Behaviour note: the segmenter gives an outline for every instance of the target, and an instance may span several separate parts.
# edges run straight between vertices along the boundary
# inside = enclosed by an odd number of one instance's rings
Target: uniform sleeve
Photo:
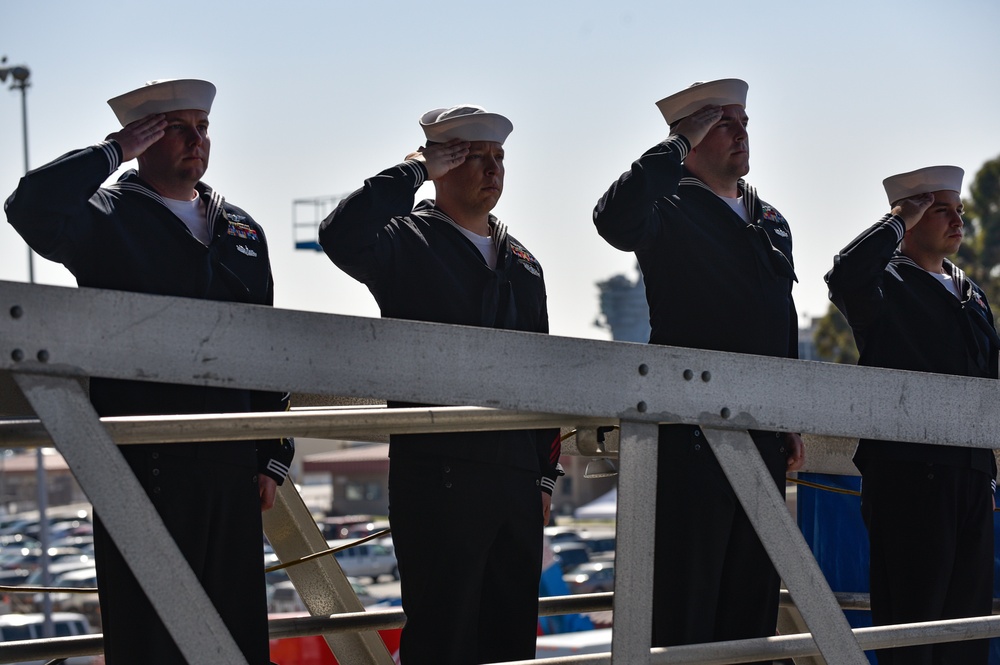
[[[379,254],[378,243],[386,234],[385,228],[392,218],[409,214],[413,210],[415,191],[426,181],[427,173],[423,163],[416,161],[408,161],[384,171],[365,181],[364,186],[347,197],[338,206],[321,224],[319,232],[319,242],[333,263],[360,282],[371,285],[377,280],[379,265],[387,258]]]
[[[97,145],[68,153],[22,177],[17,188],[4,204],[8,220],[31,248],[47,259],[72,266],[74,252],[89,242],[94,211],[109,212],[113,205],[99,187],[121,164],[122,152],[116,141],[107,141]]]
[[[257,443],[257,454],[258,472],[263,473],[273,478],[278,485],[282,484],[289,471],[290,465],[294,457],[294,439],[288,438],[261,440]],[[286,393],[256,391],[252,397],[253,411],[287,411],[290,407],[290,395]]]
[[[561,438],[559,429],[536,430],[536,437],[540,468],[542,473],[540,486],[541,490],[549,494],[553,494],[557,478],[565,473],[559,461],[561,454]]]
[[[691,148],[685,136],[673,135],[642,155],[610,188],[598,202],[594,210],[593,219],[599,234],[614,247],[623,251],[632,251],[645,247],[660,231],[660,218],[657,212],[658,200],[676,193],[682,174],[682,163]]]
[[[886,268],[905,232],[905,225],[901,217],[887,213],[880,221],[859,236],[834,257],[834,266],[825,278],[830,290],[830,298],[856,331],[862,330],[876,319],[881,311],[883,300],[882,284],[886,274]]]

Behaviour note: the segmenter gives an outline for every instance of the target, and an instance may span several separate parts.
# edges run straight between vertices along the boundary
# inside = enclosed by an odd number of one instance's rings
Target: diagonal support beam
[[[76,379],[15,373],[15,380],[64,457],[81,487],[85,491],[128,564],[188,663],[195,665],[247,665],[247,662],[122,455],[104,428]]]
[[[274,507],[263,514],[265,534],[281,562],[291,561],[328,548],[327,543],[290,479],[279,488]],[[364,608],[334,556],[330,555],[314,559],[288,568],[287,572],[312,616],[326,616],[348,612],[363,612]],[[360,631],[325,633],[324,638],[339,662],[360,665],[393,665],[393,660],[376,630]]]
[[[724,430],[702,427],[703,432],[762,543],[793,598],[826,662],[841,665],[867,665],[867,660],[819,566],[787,508],[749,433],[744,430]]]
[[[612,662],[632,665],[650,662],[650,648],[652,637],[652,617],[653,595],[652,591],[654,535],[655,531],[658,425],[622,420],[619,447],[619,471],[616,536],[616,566],[614,604],[614,627],[612,635]]]

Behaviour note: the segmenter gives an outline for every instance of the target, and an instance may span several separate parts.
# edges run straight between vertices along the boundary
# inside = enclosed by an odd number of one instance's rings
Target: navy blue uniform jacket
[[[947,260],[945,264],[962,296],[957,298],[939,281],[897,250],[906,228],[901,217],[886,214],[882,219],[855,239],[835,257],[833,269],[826,275],[831,299],[851,324],[860,353],[859,365],[867,366],[996,379],[1000,341],[995,330],[993,316],[984,292],[957,267]],[[928,462],[981,470],[993,478],[997,474],[992,450],[902,442],[869,441],[862,439],[855,455],[855,463],[863,473],[867,460],[900,460]]]
[[[230,204],[208,186],[199,182],[196,188],[206,205],[212,238],[207,247],[194,238],[184,224],[162,202],[161,197],[131,170],[107,188],[100,184],[120,166],[122,155],[117,142],[110,141],[69,153],[27,174],[5,204],[8,220],[34,250],[47,259],[64,264],[83,287],[263,305],[272,305],[273,289],[266,241],[261,227],[242,210]],[[284,411],[288,400],[280,393],[95,378],[91,380],[91,399],[100,416],[267,411]],[[291,441],[258,440],[256,456],[238,463],[255,465],[281,484],[294,454]],[[234,463],[230,455],[210,445],[171,444],[170,453]]]
[[[504,225],[491,215],[491,231],[499,253],[495,270],[488,266],[479,251],[429,199],[414,206],[415,192],[426,179],[426,170],[420,162],[408,161],[386,170],[367,180],[362,188],[347,197],[323,223],[318,240],[332,261],[348,274],[366,285],[375,297],[383,317],[541,333],[548,333],[546,294],[541,266],[526,248],[507,233]],[[392,435],[389,456],[432,455],[501,464],[534,471],[542,475],[542,488],[551,493],[556,478],[559,450],[557,429],[434,434]]]

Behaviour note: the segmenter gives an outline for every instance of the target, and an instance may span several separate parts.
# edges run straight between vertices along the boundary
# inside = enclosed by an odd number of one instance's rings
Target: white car
[[[399,578],[396,558],[390,541],[386,539],[356,545],[336,553],[335,556],[343,571],[349,577],[371,578],[373,582],[377,582],[380,576],[387,575],[395,579]],[[332,540],[327,542],[331,549],[352,543],[352,540]]]
[[[0,615],[0,641],[5,642],[42,638],[44,615],[37,613],[30,614],[10,614]],[[86,617],[79,613],[54,612],[52,616],[55,637],[81,636],[92,634],[92,629]],[[82,656],[65,659],[65,665],[91,665],[95,659],[91,656]],[[12,665],[44,665],[48,660],[18,662]]]

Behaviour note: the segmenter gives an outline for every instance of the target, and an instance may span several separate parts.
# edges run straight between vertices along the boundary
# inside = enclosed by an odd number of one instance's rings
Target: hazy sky
[[[966,184],[985,161],[1000,154],[1000,4],[996,0],[787,2],[590,2],[378,2],[141,2],[5,0],[0,4],[0,54],[32,70],[27,100],[30,165],[34,168],[74,148],[96,143],[118,127],[106,100],[154,78],[207,78],[220,89],[212,115],[212,156],[206,181],[262,223],[270,241],[278,307],[377,317],[372,296],[319,253],[293,250],[292,200],[349,192],[423,143],[416,119],[427,109],[472,102],[508,116],[516,128],[506,143],[506,189],[495,212],[537,257],[545,269],[553,334],[607,338],[593,323],[599,314],[595,282],[635,269],[633,256],[611,248],[595,232],[590,216],[597,199],[634,159],[668,134],[654,101],[697,81],[736,76],[749,82],[751,169],[748,179],[791,223],[799,282],[794,291],[800,314],[821,315],[828,307],[822,278],[834,253],[887,210],[880,181],[887,175],[931,164],[955,164],[967,169]],[[23,172],[20,92],[0,89],[0,190],[5,199]],[[0,280],[27,281],[26,248],[8,224],[0,224]],[[61,267],[36,257],[36,280],[48,284],[73,285],[72,277]],[[716,294],[705,293],[707,306],[727,306]]]

